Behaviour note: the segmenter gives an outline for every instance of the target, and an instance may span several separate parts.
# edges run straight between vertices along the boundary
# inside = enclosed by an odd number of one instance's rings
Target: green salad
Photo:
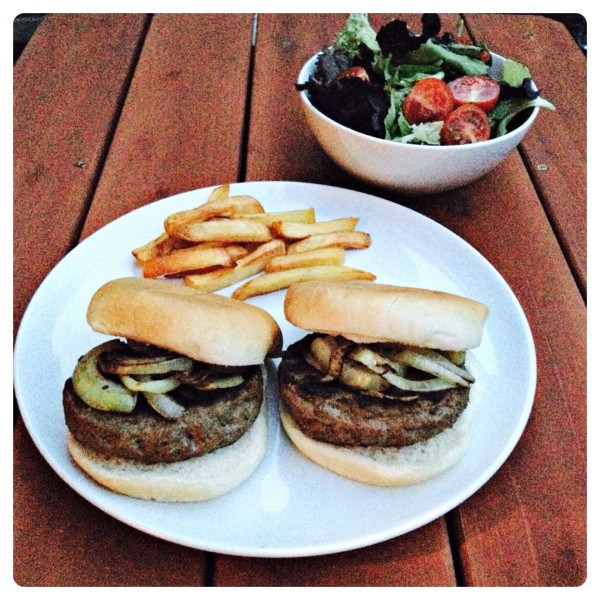
[[[422,16],[422,31],[419,35],[412,33],[406,22],[394,19],[375,32],[366,14],[353,13],[348,18],[343,29],[318,56],[315,69],[308,81],[297,85],[298,90],[306,90],[310,100],[316,108],[338,123],[365,134],[402,143],[437,145],[456,145],[483,141],[504,135],[524,122],[535,107],[554,109],[553,105],[542,97],[533,84],[531,73],[526,66],[509,58],[499,67],[492,68],[492,54],[485,44],[459,43],[450,32],[440,35],[441,23],[438,15],[429,13]]]

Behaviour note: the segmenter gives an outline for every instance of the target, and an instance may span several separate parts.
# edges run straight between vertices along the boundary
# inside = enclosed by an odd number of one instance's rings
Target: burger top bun
[[[293,285],[288,289],[284,303],[284,312],[287,319],[297,327],[310,331],[342,336],[357,342],[383,342],[402,343],[427,348],[458,351],[476,347],[481,343],[483,326],[488,314],[488,307],[471,299],[438,291],[357,281],[353,282],[310,282]]]
[[[174,282],[132,277],[113,280],[103,285],[92,297],[87,313],[88,324],[97,332],[123,337],[158,346],[200,361],[221,365],[240,366],[261,364],[267,355],[280,352],[283,338],[278,325],[270,314],[256,306],[217,294],[201,292]]]

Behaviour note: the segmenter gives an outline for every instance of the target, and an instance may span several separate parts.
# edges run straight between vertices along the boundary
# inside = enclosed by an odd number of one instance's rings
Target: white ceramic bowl
[[[312,105],[306,91],[301,91],[300,96],[302,107],[310,128],[319,143],[332,160],[355,177],[373,184],[410,195],[426,194],[451,190],[468,184],[482,177],[499,164],[522,140],[537,116],[540,108],[534,108],[530,117],[520,126],[504,136],[483,142],[458,146],[429,146],[399,143],[380,139],[358,132],[339,124],[323,114]],[[316,66],[317,53],[304,64],[299,74],[298,83],[306,83]],[[492,74],[497,73],[505,59],[492,53],[493,60],[491,70]]]

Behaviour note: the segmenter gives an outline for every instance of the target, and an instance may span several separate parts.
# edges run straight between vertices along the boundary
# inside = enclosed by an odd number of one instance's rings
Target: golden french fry
[[[133,249],[132,253],[138,262],[142,263],[150,259],[187,246],[190,244],[186,241],[181,239],[172,238],[165,233],[162,233],[161,235],[140,247]]]
[[[285,244],[280,240],[272,240],[263,244],[249,254],[238,260],[236,266],[229,268],[224,268],[200,274],[189,275],[184,278],[184,284],[193,288],[208,292],[212,292],[223,289],[240,282],[259,273],[263,270],[266,263],[274,256],[285,253]]]
[[[268,293],[286,288],[293,284],[307,281],[318,280],[339,281],[362,280],[373,280],[377,277],[372,273],[351,267],[335,265],[291,269],[277,272],[265,273],[254,278],[243,284],[233,292],[232,297],[239,300],[244,300],[251,297]]]
[[[259,213],[253,214],[245,214],[240,217],[243,218],[256,220],[270,226],[274,223],[280,221],[286,222],[307,223],[315,223],[315,210],[312,208],[284,211]]]
[[[328,247],[311,251],[288,254],[272,258],[265,266],[265,272],[275,272],[295,268],[328,265],[343,265],[345,260],[345,249],[338,247]]]
[[[207,201],[207,203],[223,200],[229,197],[230,193],[230,184],[223,184],[214,188],[211,192]]]
[[[264,267],[272,258],[284,255],[286,251],[285,243],[281,240],[277,239],[273,239],[260,245],[251,252],[236,260],[236,266],[242,266],[260,262],[264,269]]]
[[[342,218],[312,223],[298,223],[286,221],[279,221],[272,224],[271,229],[274,234],[285,239],[300,239],[319,234],[326,234],[336,232],[354,231],[359,219],[351,216],[346,218]]]
[[[255,242],[265,242],[271,240],[273,236],[267,226],[261,223],[250,220],[242,219],[214,219],[206,221],[195,221],[179,226],[175,231],[174,236],[194,242],[211,241],[218,241],[230,243]]]
[[[144,278],[153,278],[218,266],[233,266],[236,260],[247,253],[246,249],[240,246],[214,247],[201,246],[176,250],[167,254],[152,258],[143,263],[142,272]]]
[[[192,209],[186,210],[171,214],[164,220],[164,228],[166,233],[173,237],[183,237],[178,234],[178,230],[188,224],[207,221],[216,218],[235,218],[245,213],[252,213],[252,214],[264,212],[264,209],[258,200],[250,196],[228,196],[228,197],[211,201]]]
[[[371,243],[371,239],[369,233],[358,231],[344,231],[319,234],[312,235],[289,245],[287,252],[291,254],[328,247],[339,247],[349,249],[364,249],[369,247]]]

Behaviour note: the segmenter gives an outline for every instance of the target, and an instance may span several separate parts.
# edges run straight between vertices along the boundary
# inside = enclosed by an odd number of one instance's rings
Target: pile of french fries
[[[230,195],[229,183],[215,188],[205,203],[195,208],[171,214],[164,220],[164,233],[132,252],[142,271],[142,275],[147,278],[172,277],[182,278],[185,285],[207,292],[213,292],[240,283],[231,296],[241,300],[286,288],[295,283],[313,280],[373,280],[377,277],[373,273],[345,265],[346,249],[367,249],[371,243],[370,234],[355,229],[359,218],[346,217],[325,221],[316,221],[314,208],[267,213],[257,199],[248,195]]]

